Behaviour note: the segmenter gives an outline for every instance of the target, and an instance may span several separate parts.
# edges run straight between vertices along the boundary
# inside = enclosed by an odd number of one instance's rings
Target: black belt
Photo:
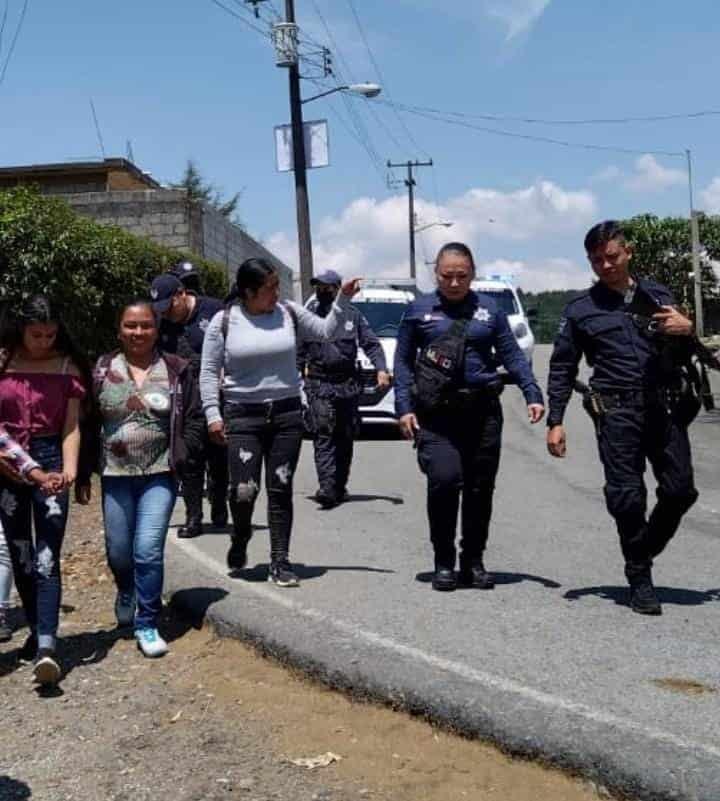
[[[298,397],[292,397],[273,401],[270,400],[262,402],[248,403],[227,403],[225,406],[225,413],[227,417],[262,416],[268,419],[272,418],[274,415],[287,412],[300,411],[302,407],[301,399]]]
[[[308,378],[313,380],[324,381],[332,383],[341,383],[348,380],[357,378],[357,372],[355,371],[347,373],[323,373],[311,370],[307,374]]]

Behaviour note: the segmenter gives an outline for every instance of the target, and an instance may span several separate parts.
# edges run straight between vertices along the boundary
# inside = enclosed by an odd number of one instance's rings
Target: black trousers
[[[605,495],[608,510],[616,522],[628,578],[646,572],[651,567],[653,558],[660,554],[676,532],[684,514],[697,500],[698,494],[694,484],[690,445],[686,426],[677,422],[661,403],[619,403],[606,405],[608,410],[596,422],[599,453],[605,472]],[[657,482],[657,503],[646,519],[647,493],[644,477],[647,459],[650,463]]]
[[[202,501],[205,482],[205,475],[207,470],[208,497],[213,508],[221,507],[227,503],[229,476],[227,447],[212,443],[205,428],[204,437],[204,445],[201,457],[197,459],[189,460],[184,467],[181,475],[184,500],[188,521],[195,518],[198,522],[202,522]]]
[[[299,457],[303,434],[302,417],[298,402],[298,409],[271,415],[243,415],[241,410],[226,415],[225,424],[228,441],[228,460],[230,476],[230,505],[233,517],[236,537],[248,542],[252,535],[252,516],[260,485],[262,466],[265,465],[265,480],[268,499],[268,517],[272,562],[287,561],[293,518],[293,480]]]
[[[420,417],[420,430],[417,437],[418,459],[421,470],[427,477],[427,509],[436,567],[454,568],[456,560],[455,541],[460,498],[462,492],[461,520],[460,563],[461,569],[481,562],[488,538],[496,476],[499,465],[503,419],[501,403],[497,398],[482,404],[429,417]]]
[[[358,394],[352,394],[346,397],[339,397],[333,394],[333,388],[320,383],[316,386],[308,382],[306,389],[313,423],[314,457],[320,491],[329,496],[340,498],[345,492],[349,478],[354,448],[354,442],[358,419]]]

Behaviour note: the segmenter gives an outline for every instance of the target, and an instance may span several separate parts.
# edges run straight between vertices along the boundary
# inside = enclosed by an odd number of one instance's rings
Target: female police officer
[[[470,289],[476,271],[471,251],[462,243],[449,243],[438,252],[435,268],[438,290],[415,300],[408,308],[400,327],[394,364],[396,409],[403,435],[416,441],[420,467],[427,477],[427,509],[436,565],[431,586],[436,590],[455,590],[455,539],[460,493],[462,488],[462,530],[459,579],[462,584],[487,590],[495,585],[483,566],[483,555],[488,536],[495,479],[499,464],[503,415],[499,397],[503,384],[496,370],[498,359],[525,395],[530,422],[537,423],[544,415],[542,393],[508,325],[507,316],[490,299]]]

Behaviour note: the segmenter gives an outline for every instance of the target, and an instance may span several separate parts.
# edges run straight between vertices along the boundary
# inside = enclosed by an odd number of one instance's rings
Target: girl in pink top
[[[60,552],[68,515],[68,491],[76,479],[80,442],[80,404],[86,394],[86,383],[82,378],[86,363],[74,348],[60,319],[45,296],[36,296],[27,301],[0,339],[0,423],[11,437],[46,471],[58,474],[53,493],[45,495],[38,489],[0,477],[0,518],[9,546],[17,587],[31,632],[20,653],[20,658],[35,659],[34,676],[41,685],[55,685],[60,677],[60,667],[54,655],[61,597]]]

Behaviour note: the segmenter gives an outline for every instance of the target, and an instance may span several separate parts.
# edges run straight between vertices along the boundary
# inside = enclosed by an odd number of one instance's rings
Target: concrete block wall
[[[249,257],[264,257],[277,267],[281,281],[281,297],[294,298],[292,271],[261,244],[214,209],[204,204],[189,201],[184,190],[155,189],[145,190],[71,193],[62,196],[78,213],[105,224],[118,226],[136,235],[146,237],[162,245],[185,251],[191,251],[206,258],[226,265],[231,284],[240,263]]]

